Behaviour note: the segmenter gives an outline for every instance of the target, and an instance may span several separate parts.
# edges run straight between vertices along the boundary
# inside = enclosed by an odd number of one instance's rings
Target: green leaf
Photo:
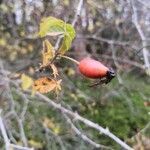
[[[70,24],[66,24],[65,27],[65,32],[63,41],[61,46],[59,50],[60,53],[63,54],[71,47],[72,41],[75,37],[75,32],[74,27]]]
[[[21,78],[22,84],[21,85],[23,90],[27,90],[28,89],[32,86],[33,82],[32,78],[31,78],[28,76],[24,74],[22,74]]]
[[[48,18],[43,18],[41,24],[40,23],[40,28],[39,35],[42,37],[49,35],[50,36],[54,36],[63,35],[63,40],[61,45],[58,51],[62,54],[63,54],[71,47],[72,41],[75,37],[75,32],[74,27],[70,24],[66,23],[63,21],[59,19],[52,17],[46,17]]]
[[[58,34],[62,33],[60,34],[64,33],[64,29],[63,25],[64,27],[64,22],[62,20],[54,18],[55,17],[46,17],[48,18],[43,18],[40,24],[40,29],[39,33],[40,37],[45,37],[43,36],[49,35],[53,36],[52,32],[53,34],[54,32],[57,36],[57,32]]]

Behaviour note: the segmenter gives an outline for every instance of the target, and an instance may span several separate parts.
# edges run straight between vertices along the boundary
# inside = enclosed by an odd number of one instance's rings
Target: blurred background
[[[59,73],[62,79],[62,89],[59,95],[51,93],[46,95],[56,102],[61,104],[72,111],[76,111],[82,116],[100,125],[105,128],[107,127],[111,132],[137,150],[146,150],[150,149],[150,124],[149,120],[150,114],[150,25],[150,0],[83,0],[83,4],[80,11],[80,15],[75,23],[76,36],[71,48],[67,53],[67,55],[76,59],[80,60],[85,57],[89,56],[104,63],[107,66],[114,69],[117,75],[109,84],[88,88],[93,81],[84,77],[79,73],[76,65],[64,59],[57,61],[56,64],[59,69]],[[88,144],[75,134],[71,128],[66,122],[65,118],[57,111],[43,102],[40,102],[33,98],[24,99],[22,93],[18,93],[14,86],[4,80],[4,75],[10,74],[24,73],[34,78],[41,76],[41,73],[35,71],[41,61],[42,43],[42,39],[38,37],[39,26],[40,22],[43,17],[52,16],[59,18],[71,24],[75,17],[78,5],[81,0],[0,0],[0,107],[3,111],[3,117],[9,138],[13,143],[33,147],[38,150],[90,150],[95,149],[93,145]],[[119,145],[109,138],[105,136],[77,121],[74,123],[79,130],[96,142],[116,150],[121,149]],[[0,149],[4,149],[5,145],[2,135],[0,138]],[[24,113],[24,119],[20,122],[19,116]],[[9,78],[11,81],[15,78]]]

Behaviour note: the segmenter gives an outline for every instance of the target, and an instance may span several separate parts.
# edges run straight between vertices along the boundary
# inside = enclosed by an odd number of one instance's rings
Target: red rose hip
[[[82,74],[87,77],[92,78],[99,78],[106,77],[109,70],[110,69],[105,66],[100,62],[88,57],[89,58],[84,58],[84,59],[80,61],[79,65],[79,69]]]

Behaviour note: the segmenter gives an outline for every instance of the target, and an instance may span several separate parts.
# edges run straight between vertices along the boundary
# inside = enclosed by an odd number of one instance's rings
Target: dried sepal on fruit
[[[40,78],[35,81],[34,80],[33,89],[41,93],[47,93],[54,90],[55,92],[59,92],[57,91],[61,90],[61,86],[60,83],[61,85],[61,80],[57,80],[51,79],[47,77],[44,77]]]

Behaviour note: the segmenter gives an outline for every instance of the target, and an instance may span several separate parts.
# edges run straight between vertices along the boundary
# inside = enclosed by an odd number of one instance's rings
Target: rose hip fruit
[[[79,69],[81,73],[82,74],[87,77],[92,78],[99,78],[106,77],[108,72],[109,72],[109,68],[108,68],[102,64],[102,63],[91,58],[84,58],[84,59],[80,61],[79,65]]]

